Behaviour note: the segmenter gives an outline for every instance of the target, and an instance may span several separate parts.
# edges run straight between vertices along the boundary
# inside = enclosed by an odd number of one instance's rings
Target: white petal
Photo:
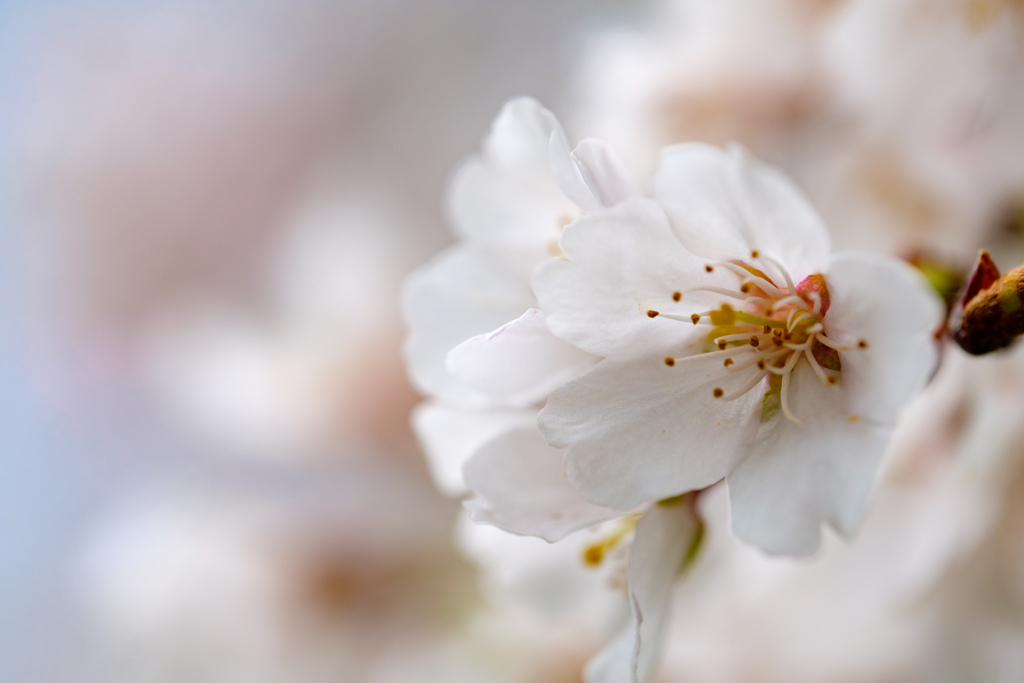
[[[539,417],[542,432],[554,447],[571,447],[565,463],[571,482],[592,502],[622,509],[711,485],[725,476],[742,457],[759,419],[763,392],[757,387],[732,401],[713,398],[713,389],[720,386],[727,395],[747,384],[760,372],[753,366],[735,373],[724,370],[722,357],[697,356],[666,367],[661,357],[623,361],[605,360],[581,377],[554,391]]]
[[[584,676],[586,683],[642,683],[653,674],[658,662],[663,639],[662,634],[671,602],[672,586],[696,530],[696,521],[686,504],[677,503],[673,505],[655,505],[639,520],[630,553],[628,576],[632,618],[624,633],[593,659],[587,666]]]
[[[750,455],[728,477],[734,532],[736,536],[769,552],[793,555],[809,555],[818,549],[821,521],[828,521],[841,533],[852,534],[861,515],[891,433],[890,429],[866,419],[858,419],[848,414],[842,391],[824,387],[809,365],[803,359],[793,371],[789,397],[791,409],[803,424],[795,424],[779,412],[762,426]]]
[[[548,169],[550,164],[549,157],[549,144],[552,132],[558,125],[555,116],[532,97],[517,97],[506,102],[501,111],[492,124],[491,129],[482,146],[485,159],[494,164],[507,167],[532,167],[536,169]]]
[[[534,289],[549,328],[557,336],[590,353],[604,357],[633,357],[654,351],[683,354],[689,339],[697,329],[690,323],[649,316],[649,311],[679,315],[685,317],[718,306],[722,297],[705,293],[682,294],[689,288],[700,285],[736,287],[739,279],[720,268],[709,274],[704,271],[705,262],[686,250],[672,232],[657,204],[649,200],[636,199],[626,201],[602,215],[583,218],[565,228],[561,245],[569,260],[550,260],[538,267],[534,276]],[[674,292],[681,292],[681,301],[674,301]]]
[[[937,363],[938,345],[933,336],[941,324],[943,313],[942,304],[935,293],[912,267],[894,258],[878,255],[849,252],[835,256],[826,274],[831,303],[825,318],[826,334],[840,344],[855,347],[861,339],[867,342],[867,348],[841,352],[842,382],[850,410],[860,416],[891,423],[905,404],[924,387]]]
[[[526,405],[542,400],[550,391],[593,366],[599,359],[555,337],[548,329],[539,310],[530,309],[520,317],[492,332],[474,337],[459,345],[448,354],[447,367],[452,374],[485,393],[507,403]]]
[[[412,424],[426,456],[428,468],[436,486],[443,494],[453,497],[459,497],[468,492],[463,477],[463,466],[480,447],[502,433],[518,428],[536,428],[536,413],[532,411],[500,410],[474,411],[432,402],[424,402],[415,408],[412,415]]]
[[[561,131],[557,130],[553,135],[551,146],[553,172],[564,193],[586,213],[594,215],[631,197],[639,196],[639,189],[615,151],[609,144],[601,140],[591,139],[582,140],[571,153]]]
[[[535,426],[516,429],[501,435],[482,446],[466,464],[464,471],[467,486],[477,496],[464,503],[475,522],[491,524],[514,533],[535,536],[553,542],[578,529],[621,515],[620,511],[594,505],[585,500],[569,483],[565,476],[562,451],[549,447]]]
[[[663,206],[673,228],[688,248],[708,259],[748,259],[752,250],[759,250],[783,262],[797,279],[824,269],[829,251],[828,233],[819,216],[802,195],[779,171],[760,164],[737,147],[730,153],[702,144],[684,144],[663,150],[653,181],[655,196]]]
[[[479,157],[464,162],[451,177],[446,196],[447,212],[456,234],[492,249],[519,252],[522,259],[532,266],[555,253],[561,227],[579,215],[577,207],[565,197],[547,168],[506,168],[493,165]]]
[[[518,316],[534,305],[533,296],[525,282],[504,270],[480,251],[465,244],[448,249],[408,276],[403,289],[403,312],[410,331],[405,343],[404,351],[410,375],[416,387],[427,394],[466,401],[482,401],[481,394],[450,375],[445,368],[445,357],[449,350],[470,337],[489,331]]]

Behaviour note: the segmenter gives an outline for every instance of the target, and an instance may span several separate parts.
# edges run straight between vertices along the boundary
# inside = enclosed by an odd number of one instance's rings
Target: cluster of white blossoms
[[[807,556],[818,548],[822,521],[849,535],[860,518],[897,418],[910,399],[925,386],[938,358],[935,333],[943,321],[942,303],[913,268],[893,258],[859,253],[830,254],[827,230],[813,208],[781,173],[757,162],[741,149],[689,144],[663,149],[646,197],[607,144],[587,139],[571,150],[554,116],[532,100],[520,99],[505,105],[478,157],[464,163],[452,180],[448,205],[460,242],[408,279],[404,304],[411,330],[406,349],[411,376],[431,398],[414,420],[441,485],[452,494],[472,493],[466,504],[474,520],[552,541],[608,520],[583,560],[598,565],[607,554],[628,555],[626,573],[631,617],[620,637],[589,664],[588,681],[645,681],[655,668],[672,587],[681,570],[693,562],[704,531],[696,499],[708,488],[727,481],[735,536],[772,553]]]

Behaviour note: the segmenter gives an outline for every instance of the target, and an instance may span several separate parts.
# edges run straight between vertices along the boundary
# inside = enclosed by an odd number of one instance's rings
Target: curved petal
[[[403,290],[403,313],[410,330],[403,347],[410,377],[419,390],[436,396],[458,400],[479,403],[486,399],[481,394],[450,375],[445,367],[445,357],[449,350],[470,337],[492,330],[533,306],[535,302],[526,282],[504,270],[484,253],[467,245],[459,245],[443,252],[407,277]]]
[[[538,170],[546,170],[549,166],[549,143],[552,133],[558,126],[557,120],[552,113],[531,97],[521,96],[507,101],[493,122],[491,128],[482,145],[482,155],[488,162],[498,166],[509,167],[531,167]]]
[[[454,375],[477,389],[506,403],[526,405],[542,400],[555,388],[592,367],[599,359],[555,337],[548,329],[539,310],[530,309],[519,318],[489,333],[471,338],[450,351],[447,358],[447,369]]]
[[[549,447],[534,425],[512,430],[495,438],[481,447],[465,465],[464,474],[467,486],[476,495],[464,503],[474,522],[490,524],[514,533],[539,537],[553,542],[578,529],[621,515],[621,511],[595,505],[587,501],[569,483],[565,476],[562,451]]]
[[[720,260],[747,259],[753,250],[758,250],[784,262],[796,279],[824,270],[829,252],[829,241],[826,228],[815,210],[783,174],[758,162],[737,146],[729,154],[714,147],[696,143],[673,146],[663,151],[653,179],[655,196],[664,208],[672,227],[684,245],[705,258]]]
[[[446,195],[446,209],[455,233],[459,236],[493,249],[523,252],[523,258],[532,265],[555,253],[560,229],[579,215],[579,210],[562,192],[547,169],[519,168],[510,169],[493,165],[480,158],[472,158],[462,163],[450,179]]]
[[[852,534],[859,520],[892,430],[849,414],[841,390],[824,387],[808,364],[801,361],[794,370],[790,386],[790,406],[802,424],[796,424],[778,414],[762,426],[751,454],[728,477],[733,529],[736,536],[769,552],[793,555],[810,555],[819,548],[821,521],[827,521],[843,534]]]
[[[502,251],[519,251],[530,268],[555,250],[560,228],[580,214],[579,210],[563,193],[553,175],[550,148],[552,138],[557,134],[565,138],[553,114],[531,98],[522,97],[508,101],[493,122],[490,132],[483,142],[481,154],[465,160],[452,175],[446,192],[446,208],[455,232],[459,236]]]
[[[628,578],[632,617],[624,632],[604,650],[588,663],[584,675],[585,683],[643,683],[653,674],[659,660],[667,614],[671,604],[672,586],[697,527],[697,521],[688,506],[679,502],[669,505],[655,504],[639,520],[630,552]]]
[[[824,320],[827,336],[840,344],[852,347],[850,351],[841,352],[842,381],[850,410],[858,415],[889,423],[893,422],[904,405],[925,386],[937,362],[938,345],[933,336],[941,324],[943,315],[942,304],[935,293],[912,267],[894,258],[871,254],[849,252],[835,256],[826,274],[832,304]],[[860,339],[866,342],[866,348],[857,348]]]
[[[552,139],[552,169],[559,184],[567,196],[588,214],[594,215],[631,197],[639,196],[639,189],[612,146],[603,141],[595,139],[585,139],[570,153],[563,136]]]
[[[764,393],[756,388],[733,400],[715,399],[713,390],[720,387],[727,395],[740,389],[761,374],[754,366],[734,373],[724,369],[722,357],[712,354],[681,359],[669,368],[661,357],[624,361],[605,360],[583,376],[555,390],[538,418],[542,433],[554,447],[569,447],[566,464],[570,481],[593,503],[624,509],[708,486],[723,478],[746,453],[746,443],[752,438]]]
[[[463,471],[464,465],[480,447],[500,434],[519,428],[536,428],[536,415],[535,411],[499,410],[473,411],[429,401],[416,406],[412,414],[412,425],[426,456],[429,471],[436,486],[443,494],[452,497],[462,497],[467,491]]]
[[[686,250],[671,231],[662,211],[651,200],[636,199],[626,201],[600,216],[585,217],[565,228],[561,245],[569,260],[550,260],[540,265],[534,273],[534,289],[549,328],[555,335],[590,353],[604,357],[634,357],[656,352],[683,354],[696,330],[688,320],[690,314],[718,307],[722,296],[703,292],[683,293],[695,286],[736,286],[737,277],[720,269],[708,274],[704,269],[706,262]],[[655,311],[684,317],[685,322],[650,315]]]

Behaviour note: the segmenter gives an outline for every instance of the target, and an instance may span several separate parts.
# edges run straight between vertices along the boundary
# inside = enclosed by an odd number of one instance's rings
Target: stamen
[[[740,349],[730,349],[722,351],[713,351],[702,353],[698,353],[680,358],[675,358],[675,363],[678,364],[690,362],[696,360],[715,358],[744,352],[749,350],[748,346]]]
[[[786,305],[792,304],[805,311],[809,310],[806,302],[802,297],[795,295],[790,295],[776,301],[775,303],[776,309]]]
[[[743,284],[751,283],[757,286],[765,292],[772,296],[779,296],[783,294],[778,288],[767,280],[736,264],[724,261],[715,261],[713,265],[722,267],[742,277],[743,279]],[[706,267],[707,272],[712,272],[707,265]]]
[[[724,390],[719,387],[715,387],[712,393],[714,397],[717,398],[721,398],[724,394]]]
[[[781,407],[785,416],[798,425],[803,423],[790,411],[788,404],[788,390],[792,373],[792,369],[795,365],[796,361],[799,357],[799,354],[793,353],[787,361],[785,368],[786,372],[782,376],[782,383],[780,395],[781,401]]]
[[[734,363],[729,366],[727,366],[730,373],[735,373],[750,367],[756,364],[760,370],[764,370],[764,359],[755,353],[747,353],[745,359],[739,363]]]
[[[819,293],[815,291],[807,291],[807,296],[812,299],[813,304],[812,306],[812,310],[815,316],[820,316],[821,302],[821,297]]]
[[[802,319],[810,316],[811,314],[804,310],[800,310],[796,314],[791,321],[787,326],[788,331],[792,332],[796,326]]]
[[[722,336],[717,338],[717,341],[720,343],[724,341],[728,343],[738,341],[745,340],[749,342],[753,339],[756,339],[756,337],[752,338],[749,334],[743,333],[738,334],[734,334]],[[752,346],[756,346],[756,344],[751,344]]]
[[[770,306],[773,302],[773,300],[762,297],[748,296],[745,302],[746,305],[753,305]]]
[[[675,365],[675,359],[672,357],[666,357],[664,360],[665,365],[669,367],[671,367]]]
[[[717,294],[740,300],[746,300],[746,297],[733,290],[729,290],[724,288],[707,286],[709,287],[697,287],[685,290],[684,294],[688,294],[694,292],[708,292]]]
[[[680,322],[693,323],[694,325],[698,324],[702,317],[697,313],[687,317],[666,313],[659,313],[659,317],[666,319]]]
[[[681,300],[682,296],[682,293],[678,291],[674,291],[672,296],[673,300],[677,302]]]
[[[815,359],[811,347],[803,351],[810,365],[821,382],[827,387],[832,386],[824,371]]]
[[[779,261],[768,255],[766,253],[760,257],[767,261],[776,267],[776,268],[781,274],[785,280],[788,288],[790,292],[795,292],[796,288],[792,278],[784,266]]]
[[[844,351],[851,350],[851,347],[843,346],[838,344],[829,338],[822,332],[818,332],[815,336],[815,339],[825,345],[838,351]]]
[[[781,405],[784,415],[794,423],[798,425],[802,425],[802,421],[793,414],[789,408],[788,403],[788,391],[791,374],[788,373],[783,375],[781,393]]]
[[[763,380],[767,373],[761,373],[757,375],[742,388],[726,396],[720,396],[716,395],[716,398],[721,398],[722,400],[729,401],[734,400],[744,395],[756,386],[759,382]]]
[[[791,349],[795,351],[801,351],[805,350],[810,349],[814,342],[813,337],[808,339],[804,343],[797,344],[790,342],[785,342],[784,344],[786,348]]]
[[[650,318],[654,318],[658,316],[660,312],[653,310],[648,310],[646,315]]]

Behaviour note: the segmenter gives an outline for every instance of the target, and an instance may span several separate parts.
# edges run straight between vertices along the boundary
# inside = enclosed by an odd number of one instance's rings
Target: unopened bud
[[[982,355],[1007,347],[1018,337],[1024,333],[1024,264],[1000,276],[998,269],[987,252],[982,251],[961,295],[955,304],[950,317],[949,328],[955,341],[967,352],[976,355]]]

